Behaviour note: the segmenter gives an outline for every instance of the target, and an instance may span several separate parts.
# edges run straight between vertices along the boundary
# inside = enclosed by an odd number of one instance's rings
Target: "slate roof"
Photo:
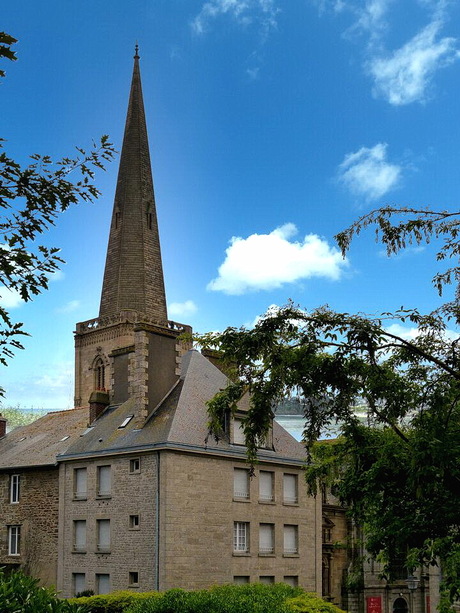
[[[133,398],[120,405],[108,407],[90,429],[82,436],[73,442],[62,455],[61,459],[81,456],[98,455],[163,447],[230,455],[245,455],[245,449],[240,445],[234,445],[225,440],[215,441],[212,437],[208,437],[206,402],[227,385],[227,377],[215,366],[197,351],[191,350],[183,357],[181,366],[182,372],[181,377],[148,418],[145,424],[140,424],[136,417],[136,404]],[[273,436],[274,450],[261,450],[260,458],[275,459],[299,463],[305,461],[305,451],[302,445],[278,424],[273,422]],[[132,415],[132,419],[124,427],[120,427],[127,418]]]
[[[13,429],[0,439],[0,469],[56,465],[56,456],[66,451],[68,447],[80,438],[81,433],[87,427],[89,411],[86,407],[48,413],[30,424]]]

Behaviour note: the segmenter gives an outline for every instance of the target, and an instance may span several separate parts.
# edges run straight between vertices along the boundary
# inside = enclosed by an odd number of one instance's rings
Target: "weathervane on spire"
[[[138,44],[136,41],[135,48],[135,52],[134,59],[139,59],[139,53],[138,55],[139,48]]]

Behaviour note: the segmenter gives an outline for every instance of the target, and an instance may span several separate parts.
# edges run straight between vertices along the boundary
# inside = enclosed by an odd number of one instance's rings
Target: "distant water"
[[[304,428],[305,421],[303,416],[297,415],[276,415],[275,420],[295,438],[296,440],[301,441]]]

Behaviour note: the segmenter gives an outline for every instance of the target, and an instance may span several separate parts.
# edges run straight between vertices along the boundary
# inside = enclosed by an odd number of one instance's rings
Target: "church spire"
[[[99,317],[114,316],[125,310],[131,310],[166,325],[167,319],[166,302],[157,219],[147,133],[142,93],[139,63],[138,44],[135,48],[133,74],[113,210],[101,298]]]

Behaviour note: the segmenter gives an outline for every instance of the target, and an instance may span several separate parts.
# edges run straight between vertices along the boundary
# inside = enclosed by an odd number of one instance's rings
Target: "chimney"
[[[103,412],[106,407],[110,404],[108,391],[103,390],[96,390],[91,393],[89,400],[89,423],[91,424],[98,419]]]
[[[6,429],[7,419],[0,414],[0,438],[6,435]]]

